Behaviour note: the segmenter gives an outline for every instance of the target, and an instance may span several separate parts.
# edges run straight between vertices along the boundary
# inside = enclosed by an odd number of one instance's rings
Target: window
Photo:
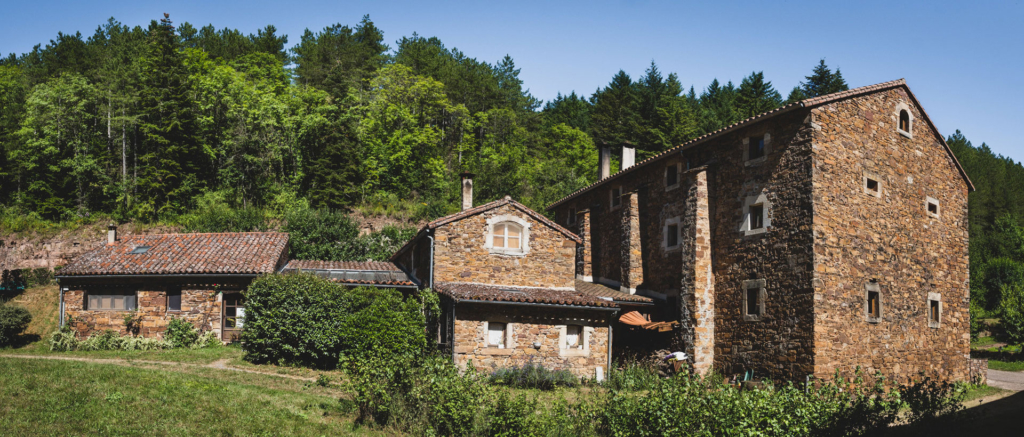
[[[224,329],[240,329],[244,328],[245,310],[244,296],[239,293],[223,294],[224,308]]]
[[[578,325],[568,325],[566,328],[565,343],[566,349],[582,349],[583,345],[581,341],[582,327]]]
[[[169,288],[166,293],[167,303],[166,301],[167,311],[181,311],[181,297],[182,293],[180,287],[176,288]]]
[[[575,207],[570,207],[568,211],[567,222],[568,225],[574,225],[576,222],[576,217],[577,213]]]
[[[770,205],[767,194],[763,194],[756,196],[750,196],[746,198],[743,208],[743,219],[739,230],[747,236],[759,234],[766,232],[771,225],[771,219],[769,213]]]
[[[881,197],[882,187],[881,178],[873,174],[865,174],[863,177],[863,190],[865,194],[876,197]]]
[[[621,199],[622,195],[621,191],[621,187],[613,187],[610,192],[610,201],[611,209],[615,209],[621,206]]]
[[[680,217],[674,217],[666,220],[663,229],[663,249],[667,251],[678,249],[681,247],[681,236]]]
[[[678,163],[674,163],[667,166],[665,172],[665,182],[666,190],[677,188],[679,185],[679,169],[680,165]]]
[[[90,292],[88,295],[87,310],[96,311],[131,311],[137,309],[136,301],[136,293],[133,291],[104,291],[95,293]]]
[[[931,217],[936,218],[940,218],[940,206],[938,200],[930,197],[926,197],[926,214]]]
[[[492,237],[492,247],[515,250],[521,249],[522,231],[522,227],[517,224],[507,223],[500,223],[495,225]]]
[[[756,159],[761,158],[765,155],[765,144],[764,137],[750,137],[748,141],[748,160],[752,160]]]
[[[764,229],[764,208],[763,204],[758,204],[754,205],[751,205],[749,209],[750,219],[750,230],[760,229]]]
[[[932,328],[939,328],[941,323],[942,309],[941,297],[938,293],[930,292],[928,295],[928,301],[926,309],[927,313],[928,326]]]
[[[128,253],[130,254],[144,254],[148,252],[151,247],[151,246],[142,245],[140,246],[136,246],[133,250]]]
[[[742,293],[742,312],[744,321],[759,321],[764,316],[765,308],[766,288],[765,290],[766,281],[762,279],[751,280],[743,281]]]
[[[498,322],[488,322],[487,329],[487,342],[488,346],[504,349],[505,345],[507,324]]]
[[[897,130],[899,134],[909,138],[913,138],[912,132],[913,122],[913,115],[910,110],[910,108],[906,103],[900,102],[897,106]]]
[[[881,321],[881,317],[882,311],[881,306],[882,304],[879,284],[873,279],[873,280],[865,284],[866,297],[865,304],[865,315],[868,322],[877,323]]]

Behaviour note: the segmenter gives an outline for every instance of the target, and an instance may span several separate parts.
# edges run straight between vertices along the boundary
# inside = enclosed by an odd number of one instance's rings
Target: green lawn
[[[189,366],[185,372],[146,369],[106,364],[14,358],[0,358],[0,422],[0,435],[253,435],[304,435],[375,434],[369,429],[354,427],[350,402],[340,401],[345,395],[335,387],[326,388],[291,379]]]
[[[1004,393],[1010,394],[1010,390],[1003,389],[986,385],[975,386],[968,390],[964,400],[964,405],[970,406],[967,402],[974,400],[993,395]]]
[[[991,345],[998,343],[993,337],[989,336],[987,337],[981,337],[971,342],[970,348],[975,349],[982,349],[986,348]]]
[[[989,368],[992,369],[1004,371],[1013,371],[1015,372],[1024,371],[1024,361],[1003,361],[991,359],[988,362]]]

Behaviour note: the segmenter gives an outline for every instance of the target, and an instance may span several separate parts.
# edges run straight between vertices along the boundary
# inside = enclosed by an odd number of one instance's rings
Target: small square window
[[[750,137],[748,145],[748,160],[752,160],[756,159],[761,158],[765,155],[765,140],[763,136],[759,137]]]
[[[879,188],[878,189],[879,185],[878,183],[875,179],[867,178],[865,187],[868,191],[877,192],[878,192]]]
[[[666,246],[670,248],[675,247],[679,245],[679,228],[677,224],[671,224],[666,227]]]
[[[931,217],[936,218],[940,218],[940,204],[938,200],[930,197],[926,197],[926,214]]]
[[[751,205],[749,209],[750,219],[750,230],[760,229],[764,229],[764,208],[763,204],[759,204],[755,205]]]
[[[171,288],[167,290],[166,299],[167,297],[167,311],[181,311],[181,301],[182,293],[181,288]]]
[[[672,188],[678,186],[679,182],[679,168],[678,164],[671,164],[666,167],[665,182],[666,188]]]
[[[582,348],[582,327],[578,325],[567,325],[566,328],[565,345],[567,349]]]
[[[488,346],[500,348],[502,349],[506,347],[505,343],[507,324],[498,322],[488,322]]]

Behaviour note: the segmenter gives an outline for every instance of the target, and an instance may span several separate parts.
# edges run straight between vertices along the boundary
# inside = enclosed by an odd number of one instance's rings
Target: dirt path
[[[148,367],[158,367],[164,370],[169,370],[173,371],[175,367],[208,368],[249,373],[305,381],[314,381],[314,378],[266,372],[235,367],[228,365],[229,359],[221,359],[208,364],[198,364],[162,361],[113,359],[36,355],[4,354],[0,354],[0,358],[16,358],[73,361],[128,366],[135,366],[140,365]]]

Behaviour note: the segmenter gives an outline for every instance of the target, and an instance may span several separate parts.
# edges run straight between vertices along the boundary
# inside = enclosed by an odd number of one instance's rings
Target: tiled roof
[[[318,269],[335,270],[383,271],[401,271],[395,264],[390,262],[368,261],[363,262],[359,261],[331,261],[309,260],[290,260],[284,270],[293,270],[297,269],[308,270]]]
[[[801,100],[746,119],[712,132],[706,134],[664,151],[640,162],[631,167],[602,179],[576,191],[549,205],[546,209],[551,210],[565,202],[623,175],[636,171],[647,164],[665,157],[696,146],[709,140],[755,122],[770,118],[797,108],[804,108],[822,105],[844,99],[896,87],[903,87],[919,109],[932,130],[937,136],[971,191],[974,191],[974,186],[952,151],[938,132],[938,130],[907,85],[904,79],[897,80],[856,88],[849,90]]]
[[[587,296],[612,298],[616,302],[652,303],[653,299],[644,296],[628,294],[617,289],[606,286],[601,284],[589,282],[577,279],[575,285],[576,292]]]
[[[404,286],[412,287],[417,285],[409,279],[407,274],[397,267],[394,263],[371,261],[365,262],[341,261],[292,260],[284,267],[283,272],[303,271],[322,277],[334,282],[347,284],[381,286]]]
[[[287,233],[267,232],[245,233],[196,233],[139,235],[128,237],[111,245],[106,245],[77,257],[60,271],[60,276],[99,275],[205,274],[257,274],[274,272],[286,255],[289,237]]]
[[[583,294],[573,290],[567,290],[536,288],[468,283],[438,282],[435,289],[438,293],[455,299],[490,302],[514,302],[526,304],[546,304],[569,305],[588,307],[615,308],[619,306],[610,299]]]

